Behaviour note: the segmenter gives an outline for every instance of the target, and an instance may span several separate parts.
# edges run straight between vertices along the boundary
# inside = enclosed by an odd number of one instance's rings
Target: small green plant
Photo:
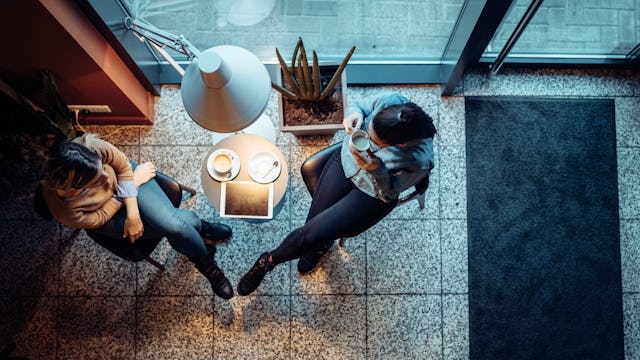
[[[312,65],[310,69],[305,48],[301,37],[300,36],[294,49],[291,61],[291,66],[288,66],[276,47],[276,54],[279,61],[284,79],[290,88],[288,89],[272,82],[272,87],[286,97],[293,100],[312,101],[324,100],[329,96],[339,79],[347,63],[355,50],[355,46],[352,47],[347,54],[331,79],[323,89],[321,81],[317,55],[315,50],[312,51]]]

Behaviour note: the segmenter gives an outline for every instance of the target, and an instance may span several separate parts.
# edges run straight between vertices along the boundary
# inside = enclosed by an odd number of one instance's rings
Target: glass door
[[[506,58],[506,62],[518,62],[609,63],[626,62],[633,56],[632,52],[639,42],[640,28],[640,13],[638,9],[639,2],[632,0],[544,0],[535,13]],[[531,0],[517,0],[512,3],[510,11],[483,54],[483,61],[491,61],[496,58],[532,2]]]

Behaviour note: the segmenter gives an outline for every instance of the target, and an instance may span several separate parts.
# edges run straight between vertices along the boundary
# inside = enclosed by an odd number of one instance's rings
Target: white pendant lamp
[[[181,83],[181,95],[184,106],[189,116],[199,125],[209,130],[222,133],[238,131],[243,129],[252,124],[263,112],[268,104],[271,87],[270,77],[267,70],[257,56],[242,48],[234,46],[225,45],[214,47],[200,53],[189,65],[186,70]]]

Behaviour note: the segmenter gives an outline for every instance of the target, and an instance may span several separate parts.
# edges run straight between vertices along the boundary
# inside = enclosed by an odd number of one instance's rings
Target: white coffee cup
[[[351,135],[349,141],[349,146],[356,150],[360,152],[364,152],[370,149],[370,142],[368,133],[362,130],[355,130]]]
[[[213,168],[216,173],[220,174],[224,174],[230,171],[232,166],[232,159],[230,155],[225,153],[218,153],[213,159]]]

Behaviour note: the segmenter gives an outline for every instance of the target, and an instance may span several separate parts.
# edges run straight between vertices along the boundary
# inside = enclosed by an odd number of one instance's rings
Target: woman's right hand
[[[151,179],[156,176],[156,169],[154,165],[150,162],[145,162],[147,163],[140,164],[136,167],[133,174],[136,187],[138,187],[147,182]]]
[[[127,217],[125,221],[123,237],[126,238],[127,236],[132,244],[143,235],[144,231],[144,227],[141,219],[139,214],[131,215],[127,214]]]
[[[343,125],[347,134],[351,134],[354,130],[358,129],[362,126],[363,120],[363,114],[360,112],[354,112],[343,120]]]

